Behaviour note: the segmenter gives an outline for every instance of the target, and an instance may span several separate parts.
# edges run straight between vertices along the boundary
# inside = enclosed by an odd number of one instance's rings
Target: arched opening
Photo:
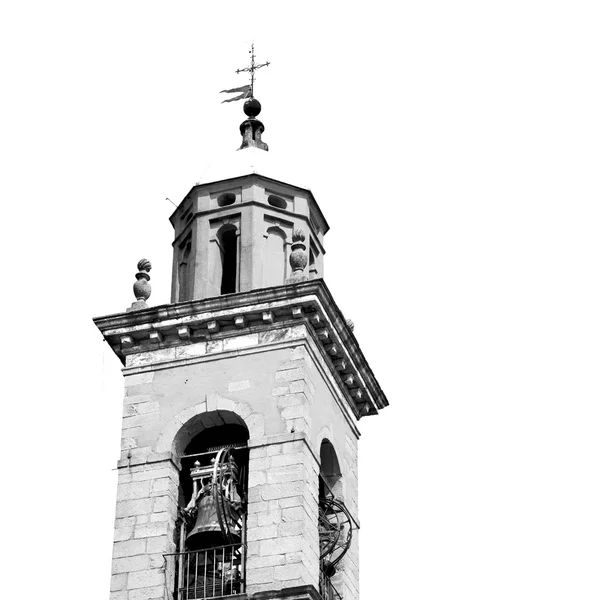
[[[224,193],[219,196],[217,200],[217,203],[219,207],[223,207],[228,206],[234,203],[235,203],[236,198],[235,194],[231,193]]]
[[[220,292],[222,294],[235,293],[237,290],[238,250],[237,245],[237,230],[233,227],[225,229],[222,229],[219,236],[220,242],[222,269]]]
[[[263,264],[263,285],[267,287],[284,284],[285,279],[285,266],[286,261],[285,250],[285,235],[282,230],[277,227],[270,227],[267,231]]]
[[[321,470],[320,471],[320,484],[319,495],[321,497],[332,495],[342,500],[342,477],[338,459],[334,448],[332,444],[328,439],[324,439],[321,444],[320,451]]]
[[[234,412],[217,410],[200,414],[188,421],[175,437],[173,448],[181,461],[178,518],[176,532],[176,583],[175,598],[213,598],[244,593],[245,589],[245,555],[248,451],[249,431],[243,420]]]
[[[190,269],[191,240],[188,239],[180,249],[181,256],[179,264],[178,273],[179,288],[178,301],[185,301],[190,299],[191,288],[189,275]]]
[[[278,196],[274,195],[269,195],[267,200],[270,205],[278,208],[285,209],[287,208],[287,201],[284,199]]]
[[[318,524],[319,532],[320,568],[320,591],[323,598],[331,598],[340,597],[335,587],[339,579],[336,575],[339,564],[350,547],[352,536],[352,519],[342,500],[342,477],[339,462],[334,448],[329,440],[325,439],[321,442],[320,453],[319,500],[319,519]]]

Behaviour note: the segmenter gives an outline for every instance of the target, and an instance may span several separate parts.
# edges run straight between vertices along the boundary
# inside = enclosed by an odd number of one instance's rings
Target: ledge
[[[323,599],[313,585],[306,585],[270,591],[257,592],[249,597],[253,600],[321,600]]]
[[[337,381],[357,419],[372,414],[387,406],[388,402],[364,356],[357,341],[322,279],[204,299],[152,307],[143,310],[95,318],[94,322],[124,365],[127,357],[144,352],[172,349],[201,342],[211,346],[214,354],[218,355],[220,341],[237,336],[256,334],[266,340],[272,337],[266,334],[281,328],[304,324],[319,348],[331,372]]]

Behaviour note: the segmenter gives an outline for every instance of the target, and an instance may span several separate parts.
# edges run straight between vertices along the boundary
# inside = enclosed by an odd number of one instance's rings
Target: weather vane
[[[250,98],[254,98],[254,88],[255,72],[262,67],[269,66],[271,62],[267,62],[260,64],[256,64],[254,49],[254,43],[252,43],[250,52],[251,56],[251,60],[250,65],[251,66],[236,70],[237,74],[244,72],[250,72],[250,84],[245,85],[225,90],[221,90],[221,93],[235,93],[240,95],[223,100],[222,103],[230,102]]]
[[[254,97],[253,93],[254,89],[255,71],[263,67],[271,65],[269,61],[261,64],[256,64],[255,60],[254,43],[251,44],[251,49],[249,52],[251,55],[251,62],[249,67],[235,70],[237,74],[244,72],[250,72],[250,82],[249,97]]]

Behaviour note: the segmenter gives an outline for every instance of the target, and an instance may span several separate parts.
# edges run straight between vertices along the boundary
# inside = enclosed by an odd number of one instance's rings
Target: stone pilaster
[[[143,600],[164,597],[165,584],[170,585],[163,555],[174,551],[173,537],[176,515],[176,504],[179,472],[172,460],[158,460],[160,461],[130,466],[121,464],[119,471],[112,570],[111,593],[111,600]]]
[[[249,466],[248,540],[248,558],[247,563],[248,593],[308,585],[318,586],[318,501],[318,464],[302,433],[290,436],[279,436],[263,445],[251,448]]]

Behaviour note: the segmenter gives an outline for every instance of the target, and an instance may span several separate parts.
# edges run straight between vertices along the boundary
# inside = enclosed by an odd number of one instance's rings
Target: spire
[[[256,118],[261,111],[261,104],[256,98],[251,97],[245,101],[243,109],[248,118],[240,124],[240,132],[243,138],[240,150],[246,148],[253,147],[268,151],[268,145],[262,141],[261,136],[264,131],[264,126],[262,122]]]
[[[263,150],[268,151],[268,145],[261,140],[261,136],[264,131],[264,126],[262,122],[256,118],[261,110],[261,104],[254,96],[254,92],[255,72],[262,67],[269,66],[269,61],[258,65],[255,59],[254,44],[252,43],[250,52],[251,58],[249,66],[241,69],[237,69],[236,73],[248,72],[250,75],[250,83],[247,85],[223,91],[228,93],[241,92],[241,94],[233,98],[222,101],[228,102],[246,98],[243,109],[248,118],[240,124],[240,132],[243,138],[240,150],[245,148],[254,147]]]

